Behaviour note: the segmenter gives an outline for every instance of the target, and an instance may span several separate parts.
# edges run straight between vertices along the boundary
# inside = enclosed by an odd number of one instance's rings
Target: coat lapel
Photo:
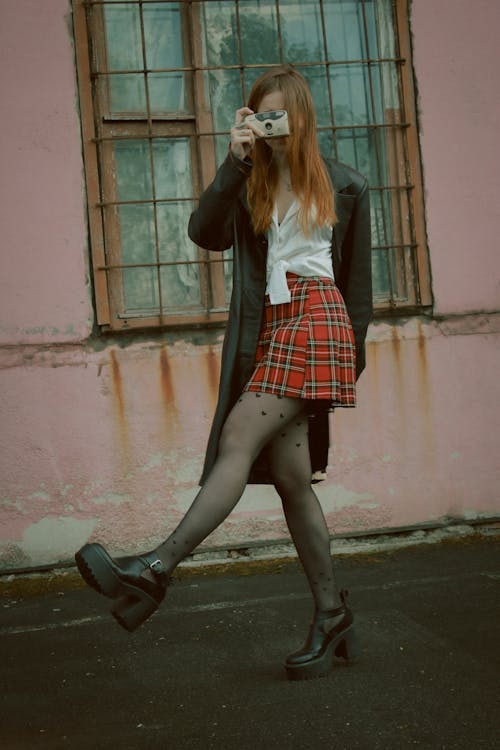
[[[337,192],[335,196],[335,205],[337,216],[337,222],[334,227],[334,238],[336,247],[341,260],[342,256],[342,246],[345,235],[351,216],[355,202],[357,196]]]
[[[339,277],[342,258],[342,246],[355,203],[356,197],[347,191],[352,184],[352,179],[348,171],[340,163],[330,160],[325,160],[334,187],[335,197],[335,206],[337,217],[337,222],[334,226],[332,240],[332,259],[335,279]]]

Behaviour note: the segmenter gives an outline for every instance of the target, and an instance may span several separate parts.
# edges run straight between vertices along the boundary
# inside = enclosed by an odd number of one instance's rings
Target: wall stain
[[[160,373],[160,383],[163,405],[164,403],[164,410],[165,424],[168,432],[170,433],[172,429],[172,425],[178,425],[178,411],[175,390],[173,383],[172,369],[166,347],[160,349],[159,361]]]
[[[421,395],[423,404],[428,411],[430,404],[428,361],[427,356],[427,344],[426,339],[423,333],[421,321],[417,320],[418,334],[417,344],[418,350],[418,358],[419,380],[421,388]]]
[[[379,371],[380,368],[378,356],[379,352],[377,343],[369,340],[366,344],[366,371],[361,374],[362,389],[369,389],[369,399],[370,407],[368,413],[369,419],[371,420],[375,434],[382,419],[381,406],[381,397]]]
[[[209,390],[209,393],[214,403],[216,402],[218,394],[220,369],[219,366],[218,353],[214,351],[213,345],[209,344],[207,353],[205,357]]]
[[[171,369],[166,348],[162,347],[160,351],[160,381],[163,401],[167,410],[175,408],[175,395],[172,380]]]
[[[391,333],[391,341],[392,349],[397,368],[400,370],[401,362],[401,343],[397,329],[393,326]]]
[[[417,345],[418,371],[419,403],[419,412],[422,418],[422,436],[425,441],[426,457],[426,462],[427,466],[433,462],[435,454],[435,440],[430,387],[428,361],[427,341],[423,332],[421,322],[417,321],[418,330]]]
[[[379,384],[379,374],[378,351],[378,344],[372,341],[366,342],[366,372],[376,392],[378,392]]]
[[[398,402],[400,406],[403,423],[405,418],[404,410],[405,400],[405,383],[401,347],[401,340],[397,328],[393,327],[391,334],[391,346],[395,368],[395,387],[397,391]]]
[[[128,461],[130,452],[128,428],[125,411],[125,402],[122,375],[119,362],[115,350],[110,350],[111,370],[115,408],[117,415],[117,419],[118,435],[123,457]]]
[[[118,408],[120,419],[123,420],[125,416],[123,386],[122,377],[118,360],[115,351],[111,350],[110,354],[111,360],[112,382],[113,380],[114,392],[116,401]]]

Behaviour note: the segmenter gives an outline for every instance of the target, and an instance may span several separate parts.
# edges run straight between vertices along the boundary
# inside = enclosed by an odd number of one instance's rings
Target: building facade
[[[220,353],[230,291],[231,259],[193,247],[184,231],[191,209],[226,153],[231,119],[258,73],[268,66],[290,61],[308,78],[316,105],[321,147],[368,175],[371,193],[376,316],[368,334],[367,367],[359,382],[357,408],[332,415],[334,438],[328,476],[317,488],[332,532],[365,531],[460,519],[490,518],[498,514],[500,469],[496,439],[499,433],[500,283],[497,236],[499,179],[496,159],[500,112],[497,91],[496,31],[500,22],[500,7],[495,0],[413,0],[335,0],[319,2],[152,2],[19,0],[1,7],[0,48],[4,119],[2,137],[2,251],[0,345],[1,463],[0,560],[3,570],[66,562],[87,539],[99,539],[116,551],[138,551],[156,545],[180,519],[195,495],[217,393]],[[233,514],[206,542],[207,546],[235,546],[287,537],[279,499],[271,486],[249,487]]]

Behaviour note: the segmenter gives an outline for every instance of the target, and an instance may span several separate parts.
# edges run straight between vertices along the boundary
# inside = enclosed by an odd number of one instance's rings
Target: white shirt
[[[321,227],[314,225],[309,236],[304,235],[297,216],[301,206],[294,200],[281,223],[278,223],[277,204],[274,208],[271,224],[267,233],[268,244],[267,267],[266,273],[267,283],[266,292],[270,297],[270,301],[273,305],[291,301],[291,297],[286,278],[287,271],[306,277],[319,276],[334,279],[331,257],[332,227],[327,225]]]

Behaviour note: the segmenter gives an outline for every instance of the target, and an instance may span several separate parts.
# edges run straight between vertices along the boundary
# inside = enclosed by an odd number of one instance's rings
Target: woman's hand
[[[253,114],[253,111],[247,107],[243,107],[236,111],[235,122],[231,130],[231,139],[230,148],[233,155],[243,161],[254,147],[256,137],[261,137],[265,134],[253,123],[244,123],[245,116]]]

